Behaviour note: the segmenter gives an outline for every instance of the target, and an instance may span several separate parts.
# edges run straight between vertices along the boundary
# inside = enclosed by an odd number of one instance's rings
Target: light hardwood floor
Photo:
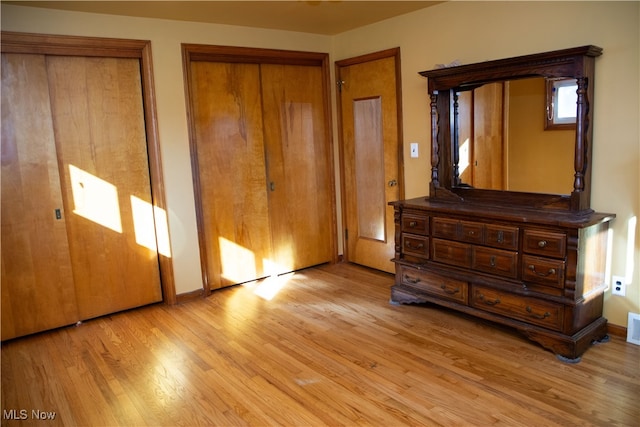
[[[211,297],[174,306],[156,305],[89,321],[84,324],[2,343],[2,425],[132,426],[143,425],[219,425],[350,426],[354,425],[399,426],[503,425],[514,426],[640,425],[640,348],[614,336],[609,343],[593,345],[576,365],[561,363],[554,355],[510,330],[433,306],[401,306],[388,304],[392,275],[340,263],[302,271],[285,278],[216,291]],[[270,301],[258,295],[273,285],[282,287]],[[36,421],[34,411],[55,412],[55,420]],[[7,419],[13,417],[27,416],[27,422]]]

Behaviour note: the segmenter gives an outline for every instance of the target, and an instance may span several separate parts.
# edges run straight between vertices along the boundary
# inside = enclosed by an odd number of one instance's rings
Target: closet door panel
[[[1,230],[2,340],[8,339],[74,323],[78,320],[66,229],[66,213],[63,208],[50,107],[45,57],[40,55],[2,54],[2,70],[1,201]]]
[[[150,184],[139,60],[124,58],[95,58],[51,56],[47,58],[47,65],[56,142],[62,178],[70,248],[79,311],[82,320],[162,300]]]
[[[265,161],[259,65],[251,64],[204,62],[191,62],[191,85],[192,119],[197,160],[201,243],[205,248],[208,286],[213,289],[257,279],[271,274],[271,244],[265,175]]]
[[[331,172],[329,146],[327,142],[322,69],[316,66],[303,66],[262,64],[261,73],[265,130],[265,150],[267,154],[267,169],[269,185],[269,206],[273,248],[273,259],[281,273],[332,261],[331,237],[332,229]]]

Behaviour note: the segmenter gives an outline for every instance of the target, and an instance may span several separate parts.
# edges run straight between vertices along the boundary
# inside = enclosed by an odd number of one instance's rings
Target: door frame
[[[167,212],[157,120],[155,93],[152,64],[151,42],[147,40],[140,40],[40,34],[2,31],[1,35],[2,41],[0,47],[1,53],[9,53],[74,56],[92,57],[137,58],[140,62],[140,68],[147,148],[151,187],[151,193],[153,206]],[[163,255],[158,252],[158,260],[163,300],[165,304],[172,305],[177,303],[172,258]],[[160,231],[156,224],[156,232]]]
[[[328,159],[332,206],[331,210],[332,232],[329,236],[333,263],[337,262],[337,245],[336,240],[337,220],[333,144],[333,135],[331,123],[329,54],[325,53],[272,49],[181,43],[187,115],[189,130],[189,142],[195,200],[201,271],[203,282],[203,292],[206,297],[212,293],[207,264],[207,252],[205,242],[203,208],[201,201],[201,188],[197,148],[196,134],[194,126],[192,100],[192,87],[191,62],[200,61],[257,64],[270,64],[316,66],[320,67],[323,75],[323,105],[325,117],[326,153]]]
[[[341,60],[335,62],[337,116],[338,136],[340,155],[339,163],[340,171],[341,215],[342,225],[341,235],[343,246],[343,261],[350,262],[347,243],[346,216],[345,171],[344,163],[345,153],[345,146],[343,138],[343,117],[342,106],[340,96],[341,69],[349,66],[392,57],[395,64],[396,90],[397,128],[398,148],[397,156],[398,160],[398,180],[399,198],[404,200],[405,196],[404,173],[404,155],[402,111],[402,92],[401,69],[400,47],[397,47]]]

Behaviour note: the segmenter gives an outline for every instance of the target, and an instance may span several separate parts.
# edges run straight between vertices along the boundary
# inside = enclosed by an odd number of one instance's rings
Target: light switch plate
[[[418,158],[419,156],[418,147],[418,143],[414,142],[413,141],[410,145],[410,154],[411,158]]]

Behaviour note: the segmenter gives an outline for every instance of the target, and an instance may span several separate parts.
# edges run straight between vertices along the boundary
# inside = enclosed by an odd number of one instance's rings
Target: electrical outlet
[[[618,276],[612,276],[612,288],[611,286],[612,291],[612,295],[623,296],[625,296],[625,281],[624,277]]]

